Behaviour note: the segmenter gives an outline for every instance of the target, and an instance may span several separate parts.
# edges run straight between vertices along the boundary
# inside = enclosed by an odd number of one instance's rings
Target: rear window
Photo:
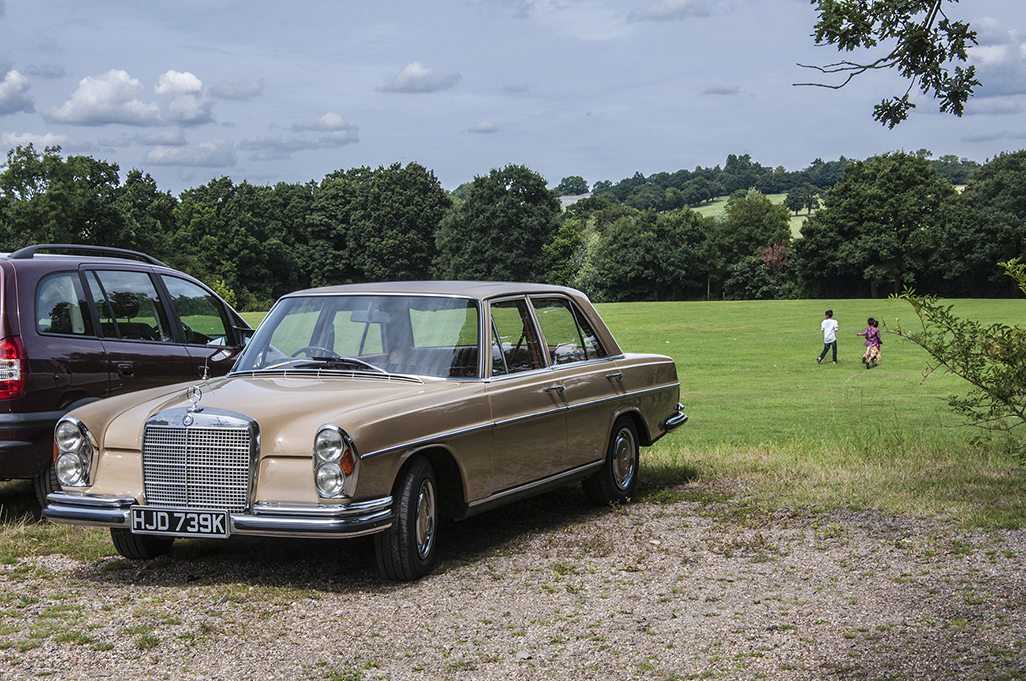
[[[52,273],[40,280],[36,291],[35,312],[36,330],[42,334],[72,335],[79,336],[94,336],[92,322],[83,288],[77,271]]]

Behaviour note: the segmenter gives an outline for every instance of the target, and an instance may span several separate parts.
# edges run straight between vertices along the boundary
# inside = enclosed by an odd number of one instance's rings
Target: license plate
[[[152,534],[185,537],[199,536],[206,537],[227,537],[229,533],[229,520],[227,511],[164,508],[137,506],[131,508],[131,532],[138,534]]]

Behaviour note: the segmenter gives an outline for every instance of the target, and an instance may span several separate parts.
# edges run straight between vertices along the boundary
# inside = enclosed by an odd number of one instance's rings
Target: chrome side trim
[[[576,403],[566,407],[561,407],[495,422],[490,422],[430,437],[406,442],[383,449],[370,452],[360,455],[360,460],[387,454],[406,449],[413,449],[422,447],[449,439],[491,428],[508,425],[544,416],[548,416],[561,411],[570,411],[608,402],[617,401],[641,395],[680,387],[680,383],[676,382],[650,388],[632,391],[627,393],[619,393],[587,402]]]
[[[594,462],[586,464],[552,476],[534,481],[530,483],[498,492],[470,503],[467,508],[473,509],[479,506],[495,503],[508,497],[532,493],[536,489],[551,486],[559,486],[576,479],[580,479],[585,477],[602,466],[604,458]]]

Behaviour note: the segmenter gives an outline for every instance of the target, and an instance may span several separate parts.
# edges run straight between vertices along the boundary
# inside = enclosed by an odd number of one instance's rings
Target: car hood
[[[360,455],[446,432],[448,425],[487,418],[487,400],[468,399],[485,390],[480,382],[466,382],[435,379],[418,380],[350,377],[331,378],[243,376],[219,379],[199,384],[201,394],[195,405],[206,412],[226,411],[252,418],[259,424],[262,456],[309,456],[317,427],[330,423],[342,428],[354,439]],[[182,384],[176,387],[136,393],[134,403],[118,397],[118,405],[106,400],[74,413],[89,426],[103,429],[103,447],[110,449],[140,450],[145,419],[161,411],[194,406],[186,391],[192,384]]]

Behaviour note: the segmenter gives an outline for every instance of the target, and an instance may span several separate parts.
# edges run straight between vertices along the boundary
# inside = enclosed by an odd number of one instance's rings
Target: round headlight
[[[61,421],[56,428],[55,435],[56,442],[60,450],[67,452],[77,451],[81,446],[83,442],[83,434],[80,428],[74,423],[70,421]]]
[[[69,452],[62,452],[58,457],[55,466],[58,478],[62,485],[73,486],[77,486],[82,484],[85,478],[86,471],[83,460],[79,457],[77,453]]]
[[[319,460],[326,462],[337,461],[342,454],[345,448],[345,444],[341,435],[338,431],[332,428],[323,428],[317,434],[315,441],[314,451]]]
[[[316,485],[321,496],[328,497],[333,497],[341,495],[345,481],[345,476],[340,467],[336,464],[330,463],[319,467],[316,472]]]

